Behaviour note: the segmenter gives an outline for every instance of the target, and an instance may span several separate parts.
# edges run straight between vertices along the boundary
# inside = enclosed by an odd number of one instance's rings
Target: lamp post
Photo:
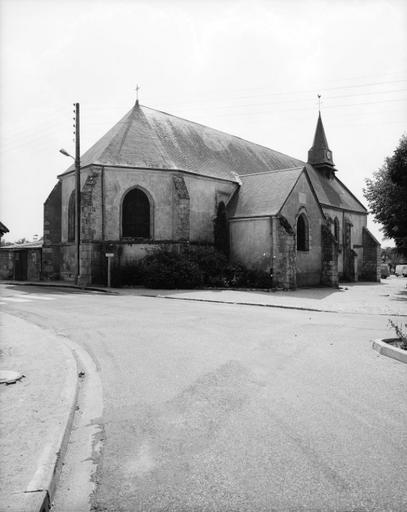
[[[64,149],[59,149],[60,153],[73,159],[75,163],[75,229],[76,255],[76,284],[80,285],[80,245],[81,223],[81,216],[80,212],[81,208],[80,174],[80,116],[79,103],[74,103],[75,121],[75,158]]]

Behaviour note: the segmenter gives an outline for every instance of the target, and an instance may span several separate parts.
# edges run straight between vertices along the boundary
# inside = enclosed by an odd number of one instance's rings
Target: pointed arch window
[[[74,189],[70,196],[68,204],[68,242],[74,242],[75,240],[75,220],[76,214],[75,216],[76,210],[75,191]]]
[[[218,206],[217,211],[217,215],[215,220],[214,231],[214,237],[215,247],[218,251],[223,252],[227,257],[229,254],[229,236],[228,223],[225,202],[221,201]]]
[[[151,215],[151,207],[149,199],[145,192],[138,188],[134,188],[125,195],[122,208],[122,237],[151,238],[151,223],[150,219]]]
[[[340,238],[340,226],[339,221],[337,217],[335,217],[334,222],[334,236],[337,242],[339,242]]]
[[[306,215],[303,213],[298,216],[296,228],[297,250],[299,251],[309,251],[309,224]]]

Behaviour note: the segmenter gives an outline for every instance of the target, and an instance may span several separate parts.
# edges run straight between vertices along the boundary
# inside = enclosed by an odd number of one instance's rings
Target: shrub
[[[113,266],[111,278],[113,287],[141,285],[154,289],[194,288],[204,285],[216,287],[224,287],[228,288],[245,287],[265,289],[272,287],[272,281],[269,273],[259,270],[247,269],[241,265],[228,263],[226,256],[210,246],[190,246],[180,253],[170,251],[163,249],[156,249],[139,261],[126,264],[122,266]]]
[[[223,275],[228,263],[226,256],[210,246],[198,246],[186,248],[182,255],[189,261],[197,265],[201,271],[203,282],[204,284],[215,285],[214,283],[219,283],[223,282]]]
[[[394,330],[398,338],[400,339],[401,343],[401,348],[405,350],[407,350],[407,323],[406,323],[403,328],[403,325],[399,325],[394,322],[390,319],[389,318],[388,323]]]
[[[266,271],[250,269],[246,273],[247,286],[251,287],[256,288],[268,289],[272,287],[272,279],[269,273],[265,272]]]
[[[187,259],[184,255],[162,250],[158,250],[153,252],[142,260],[144,279],[145,286],[156,289],[159,288],[169,289],[174,288],[194,288],[202,285],[202,275],[199,266],[194,262]]]
[[[246,276],[247,270],[243,266],[236,264],[228,264],[224,270],[224,285],[227,287],[247,287],[247,282]]]
[[[139,285],[143,284],[144,278],[144,274],[142,262],[138,261],[134,261],[136,262],[126,263],[120,266],[118,265],[113,265],[111,271],[111,284],[113,287],[132,286]]]

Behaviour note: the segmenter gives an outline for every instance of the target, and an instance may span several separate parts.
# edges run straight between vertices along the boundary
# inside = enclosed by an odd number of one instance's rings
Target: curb
[[[8,281],[0,281],[0,284],[22,286],[38,286],[43,287],[62,288],[90,291],[100,292],[110,294],[118,294],[105,288],[91,287],[83,287],[73,284],[68,284],[50,283],[42,281],[34,282],[9,281]]]
[[[29,501],[23,512],[50,512],[64,458],[67,449],[75,414],[79,391],[80,384],[77,376],[78,372],[78,362],[77,358],[71,349],[62,340],[63,350],[67,351],[72,359],[72,363],[69,373],[73,373],[68,378],[69,380],[66,388],[63,393],[69,405],[69,408],[63,421],[52,451],[46,460],[41,463],[24,493],[29,497]]]
[[[219,304],[240,305],[257,307],[272,308],[291,310],[312,312],[337,314],[356,315],[390,316],[397,317],[406,317],[407,315],[398,313],[374,313],[351,311],[330,310],[306,307],[278,304],[258,303],[252,302],[234,301],[185,297],[180,297],[156,294],[139,294],[138,297],[158,298],[172,300],[212,303]]]
[[[206,299],[186,297],[176,297],[163,295],[145,294],[140,294],[139,297],[159,298],[173,300],[200,302],[223,304],[252,306],[257,307],[274,308],[294,310],[316,312],[328,313],[332,313],[336,314],[338,311],[331,310],[327,310],[312,308],[308,308],[297,306],[280,305],[274,304],[256,303],[235,301],[231,301],[210,299]]]
[[[391,345],[385,342],[384,339],[377,339],[372,341],[372,348],[382,355],[392,358],[401,362],[407,364],[407,351]]]

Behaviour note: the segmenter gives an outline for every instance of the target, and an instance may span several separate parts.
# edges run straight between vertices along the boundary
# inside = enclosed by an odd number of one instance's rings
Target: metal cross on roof
[[[320,112],[321,106],[321,94],[316,95],[318,96],[318,106]]]
[[[139,99],[139,92],[140,88],[138,84],[137,85],[135,91],[136,89],[136,100],[138,103]]]

